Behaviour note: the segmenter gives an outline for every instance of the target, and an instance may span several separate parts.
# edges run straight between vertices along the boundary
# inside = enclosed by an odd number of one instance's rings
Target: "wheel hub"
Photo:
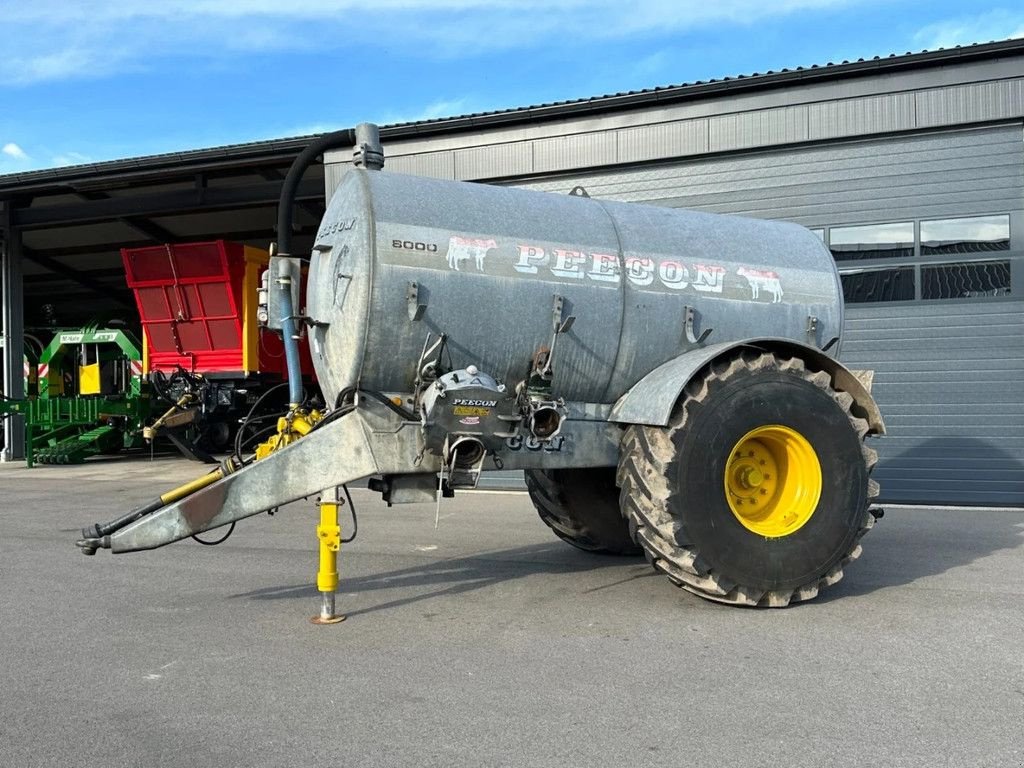
[[[790,427],[779,425],[768,425],[753,430],[742,437],[732,449],[725,472],[724,483],[727,502],[736,519],[751,532],[770,538],[776,538],[791,535],[810,520],[819,501],[822,488],[822,474],[816,452],[804,436]]]

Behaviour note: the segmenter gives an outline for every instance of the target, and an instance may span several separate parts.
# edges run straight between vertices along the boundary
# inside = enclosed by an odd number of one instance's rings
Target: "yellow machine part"
[[[341,531],[338,520],[338,502],[321,501],[320,506],[320,523],[316,529],[320,547],[319,554],[319,564],[317,578],[317,589],[322,592],[336,592],[338,586],[337,555],[340,549],[341,541]]]
[[[260,274],[269,265],[269,252],[250,246],[244,246],[245,269],[243,281],[242,310],[242,366],[246,374],[259,372],[259,328],[257,320],[258,290]]]
[[[100,363],[94,363],[94,364],[79,366],[79,395],[92,395],[101,394],[102,390],[100,370]]]
[[[804,435],[789,427],[780,425],[766,425],[750,431],[739,440],[733,448],[725,470],[724,484],[727,501],[737,520],[751,532],[770,538],[779,538],[793,534],[809,521],[817,508],[823,485],[822,471],[816,452]]]
[[[228,472],[225,470],[232,470],[233,466],[229,464],[194,480],[184,484],[161,495],[160,499],[163,504],[169,504],[186,497],[199,490],[206,487],[223,478]]]
[[[277,433],[258,445],[255,451],[255,460],[261,460],[275,451],[287,446],[309,433],[324,416],[315,409],[307,413],[301,410],[295,411],[288,416],[279,418],[277,425]]]
[[[37,375],[38,381],[38,390],[39,394],[45,397],[55,397],[64,395],[64,382],[58,365],[54,369],[50,370],[44,375]]]

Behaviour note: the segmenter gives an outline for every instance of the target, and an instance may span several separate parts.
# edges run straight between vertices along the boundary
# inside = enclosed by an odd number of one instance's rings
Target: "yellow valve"
[[[339,582],[337,567],[337,558],[341,543],[341,532],[338,515],[339,503],[335,501],[320,501],[320,522],[316,530],[319,543],[319,566],[317,576],[317,587],[322,597],[320,614],[311,618],[314,624],[335,624],[344,620],[346,616],[335,613],[335,595]]]
[[[318,422],[323,418],[323,414],[315,409],[307,413],[299,409],[279,418],[277,424],[277,433],[258,445],[255,451],[255,458],[260,461],[275,451],[285,447],[309,433]]]
[[[292,430],[302,436],[304,436],[310,432],[315,424],[322,418],[318,411],[314,410],[305,415],[302,411],[297,412],[292,420],[291,425]]]

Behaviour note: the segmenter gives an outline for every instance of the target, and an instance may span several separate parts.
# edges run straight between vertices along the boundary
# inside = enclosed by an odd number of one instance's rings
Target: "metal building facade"
[[[842,357],[853,367],[876,369],[875,391],[890,424],[877,474],[887,501],[1024,505],[1024,283],[1024,41],[1018,40],[661,88],[489,113],[386,126],[382,131],[391,171],[567,192],[580,184],[593,196],[789,220],[814,228],[832,248],[842,272],[848,301]],[[273,237],[274,207],[285,169],[311,136],[1,176],[0,184],[0,331],[6,395],[19,395],[23,314],[38,318],[40,306],[53,301],[83,317],[131,303],[124,292],[119,247],[223,238],[264,246]],[[325,200],[347,168],[345,153],[328,153],[322,181],[316,165],[301,186],[297,239],[311,243]],[[9,434],[0,459],[16,457],[17,442]]]
[[[847,298],[846,331],[841,356],[851,367],[875,369],[875,392],[890,427],[876,472],[886,501],[943,504],[1024,505],[1024,52],[1018,43],[982,62],[946,57],[903,71],[874,72],[870,64],[841,78],[808,83],[792,78],[772,88],[737,92],[694,91],[694,98],[666,105],[641,101],[595,113],[493,128],[481,119],[478,128],[451,135],[388,141],[388,169],[399,172],[521,186],[563,193],[580,184],[591,196],[795,221],[818,231],[836,255]],[[327,158],[327,193],[331,192],[348,166],[341,153]]]

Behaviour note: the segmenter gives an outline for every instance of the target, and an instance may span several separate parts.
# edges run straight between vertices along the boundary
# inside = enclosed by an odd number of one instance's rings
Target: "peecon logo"
[[[571,281],[588,281],[615,286],[625,281],[636,287],[714,294],[733,299],[748,298],[756,302],[781,303],[784,295],[782,277],[774,271],[743,266],[726,267],[718,264],[685,260],[672,256],[629,254],[622,258],[616,253],[501,240],[492,235],[464,234],[446,234],[447,248],[435,242],[423,231],[412,234],[401,232],[402,237],[389,236],[392,250],[399,252],[419,252],[428,257],[426,263],[417,259],[412,263],[402,260],[397,263],[445,267],[456,272],[487,273],[509,273]],[[433,260],[441,256],[439,264]]]
[[[585,279],[616,284],[620,282],[622,270],[617,255],[602,253],[589,253],[575,250],[556,248],[549,253],[542,247],[531,245],[518,245],[518,258],[513,266],[519,273],[535,275],[542,266],[556,277],[581,280]],[[690,287],[698,291],[722,293],[726,269],[718,265],[692,264],[693,270],[678,259],[663,259],[658,261],[648,256],[626,256],[623,265],[626,279],[634,285],[641,287],[652,285],[656,280],[668,289],[681,290]]]

